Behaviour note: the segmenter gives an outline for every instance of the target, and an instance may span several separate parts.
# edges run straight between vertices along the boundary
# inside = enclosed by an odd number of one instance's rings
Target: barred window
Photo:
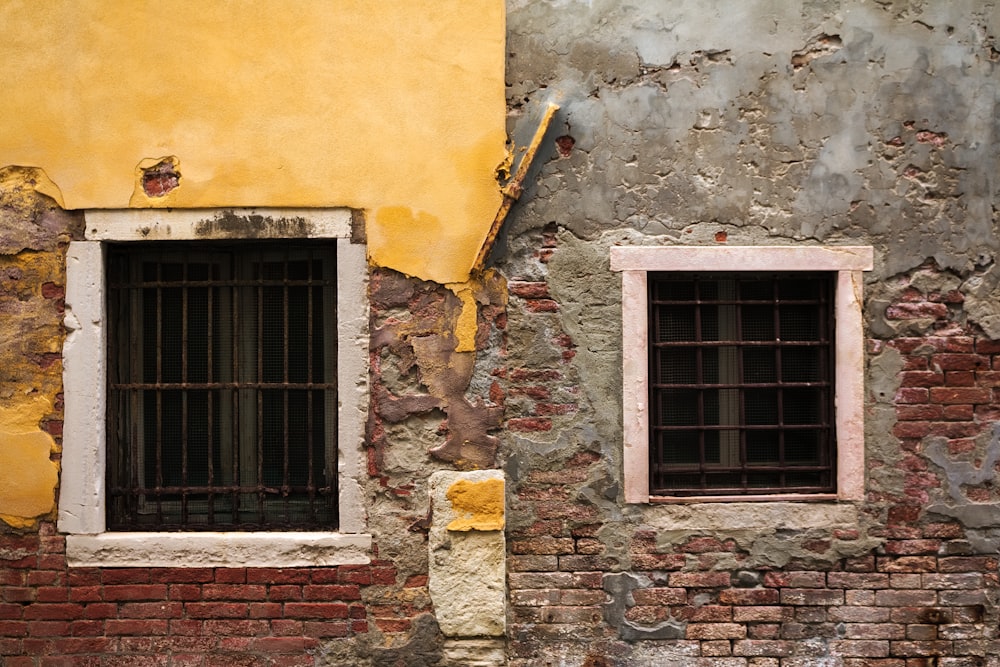
[[[333,244],[292,242],[184,243],[110,244],[108,251],[108,348],[107,523],[110,530],[255,530],[337,528],[336,253]]]
[[[793,493],[827,493],[836,492],[833,365],[834,361],[833,279],[831,274],[658,273],[649,273],[650,425],[650,494],[676,496]]]
[[[865,246],[616,246],[611,248],[611,269],[622,273],[622,392],[624,496],[628,503],[673,503],[860,500],[864,495],[864,380],[862,302],[863,272],[873,268],[873,248]]]

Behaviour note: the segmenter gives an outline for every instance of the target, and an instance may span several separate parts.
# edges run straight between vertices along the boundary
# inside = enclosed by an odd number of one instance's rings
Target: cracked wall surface
[[[862,631],[838,611],[844,599],[890,599],[879,592],[844,591],[845,582],[887,582],[893,571],[919,588],[963,557],[983,594],[961,597],[992,619],[997,614],[995,459],[992,435],[997,416],[992,351],[1000,337],[997,280],[997,129],[1000,5],[991,1],[695,2],[641,3],[508,1],[507,123],[512,137],[525,136],[550,101],[561,106],[494,258],[509,282],[505,427],[500,449],[508,475],[512,664],[533,666],[541,657],[561,664],[823,664],[965,655],[977,665],[998,647],[985,625],[969,625],[972,644],[959,647],[942,624],[920,635],[930,644],[904,645],[921,633],[906,625]],[[863,502],[834,504],[721,503],[668,506],[626,505],[622,500],[621,276],[609,270],[609,249],[618,245],[872,245],[876,266],[864,275],[866,496]],[[921,590],[904,602],[938,618],[956,618],[949,596]],[[890,619],[887,611],[873,611],[868,620]]]

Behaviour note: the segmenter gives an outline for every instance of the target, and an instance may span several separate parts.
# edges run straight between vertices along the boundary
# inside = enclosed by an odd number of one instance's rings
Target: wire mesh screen
[[[335,254],[331,246],[257,243],[193,245],[157,243],[112,246],[108,263],[108,306],[109,332],[108,525],[112,530],[329,529],[337,527],[336,428],[336,325]]]
[[[731,274],[651,273],[649,277],[651,421],[650,471],[652,495],[705,495],[830,492],[835,490],[833,408],[833,278],[825,274]]]

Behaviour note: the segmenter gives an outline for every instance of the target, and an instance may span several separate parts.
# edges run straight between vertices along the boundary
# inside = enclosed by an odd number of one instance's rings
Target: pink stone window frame
[[[873,249],[869,246],[739,246],[713,247],[689,246],[615,246],[610,250],[611,270],[622,272],[623,386],[623,452],[625,499],[629,503],[674,502],[820,501],[857,501],[864,497],[864,374],[862,306],[863,272],[873,269]],[[833,494],[785,494],[681,497],[649,495],[648,343],[647,273],[651,271],[695,271],[716,272],[727,271],[827,271],[836,273],[835,306],[836,327],[835,332],[835,420],[837,436],[837,492]]]

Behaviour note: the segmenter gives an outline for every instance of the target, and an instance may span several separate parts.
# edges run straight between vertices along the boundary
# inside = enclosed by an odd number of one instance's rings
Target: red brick
[[[879,623],[846,623],[844,626],[844,637],[848,639],[887,639],[891,640],[904,639],[906,634],[904,625],[881,622]]]
[[[519,554],[549,555],[572,554],[576,550],[573,538],[560,538],[545,536],[539,536],[526,540],[513,540],[511,544],[512,553]]]
[[[931,356],[930,362],[932,366],[944,371],[969,371],[981,368],[989,368],[989,358],[980,355],[970,354],[952,354],[936,354]]]
[[[719,602],[727,604],[740,605],[750,605],[754,606],[776,604],[779,600],[779,590],[771,588],[755,588],[751,589],[735,588],[719,591]]]
[[[891,306],[886,309],[886,318],[892,320],[931,319],[943,319],[947,317],[948,311],[947,306],[941,303],[919,302],[915,303],[897,303]]]
[[[889,578],[887,574],[881,573],[830,572],[826,576],[828,586],[832,588],[889,588]]]
[[[878,590],[876,593],[876,606],[901,607],[924,606],[934,606],[937,602],[937,593],[932,590],[927,591],[923,590]]]
[[[894,400],[896,403],[907,404],[922,404],[927,403],[929,396],[929,391],[925,388],[904,388],[899,389],[895,395]]]
[[[701,588],[729,587],[731,583],[731,575],[727,572],[674,572],[669,574],[669,586],[674,587]]]
[[[267,595],[267,588],[263,585],[233,584],[205,584],[202,588],[202,595],[204,600],[237,600],[260,601],[266,599]]]
[[[208,583],[215,581],[215,570],[211,568],[158,568],[150,571],[149,583],[180,584]]]
[[[844,605],[844,593],[840,590],[806,589],[781,589],[781,604],[804,605],[810,606],[815,605],[823,606],[832,605]]]
[[[892,653],[897,656],[903,656],[922,657],[938,655],[948,655],[952,650],[952,643],[949,641],[894,641],[892,644]]]
[[[142,602],[140,603],[128,603],[121,605],[119,612],[120,618],[146,618],[155,619],[178,618],[183,617],[183,604],[180,602]]]
[[[936,554],[940,548],[941,544],[940,540],[889,540],[884,545],[884,549],[887,554],[908,555]]]
[[[994,340],[983,338],[977,338],[975,341],[975,351],[980,354],[1000,354],[1000,340]]]
[[[764,640],[749,639],[733,642],[733,655],[740,656],[771,656],[782,657],[792,655],[795,651],[797,642],[784,640]]]
[[[942,417],[946,420],[959,421],[970,421],[974,418],[975,410],[972,405],[958,404],[953,404],[944,406]],[[979,406],[980,408],[986,406]]]
[[[284,612],[286,617],[293,618],[315,618],[319,619],[338,618],[348,618],[348,605],[342,603],[320,602],[309,602],[295,603],[289,602],[284,604]]]
[[[44,604],[33,604],[29,605],[25,608],[23,617],[28,620],[74,620],[82,617],[83,606],[75,603],[48,603]]]
[[[215,583],[222,583],[239,584],[246,583],[247,577],[247,568],[219,568],[215,570]]]
[[[340,566],[338,573],[337,582],[344,584],[370,585],[372,582],[372,576],[371,569],[366,566]],[[320,583],[317,580],[312,583]]]
[[[541,608],[540,615],[541,622],[548,623],[596,624],[602,619],[602,612],[599,607],[587,606],[546,606]]]
[[[98,619],[113,618],[117,616],[117,605],[112,603],[105,603],[90,603],[85,606],[83,613],[83,617],[87,619]]]
[[[902,421],[918,421],[937,420],[941,419],[944,411],[942,406],[934,404],[914,404],[912,405],[899,405],[896,410],[897,418]]]
[[[827,610],[829,620],[836,622],[861,623],[887,623],[890,619],[890,609],[884,607],[868,606],[837,606],[831,607]]]
[[[297,585],[277,585],[269,587],[269,599],[273,601],[297,601],[302,599],[302,587]]]
[[[952,556],[938,558],[938,570],[943,573],[948,572],[978,572],[995,571],[998,567],[998,558],[991,556]]]
[[[282,604],[275,602],[268,602],[264,603],[258,602],[252,602],[249,606],[249,615],[251,619],[268,618],[281,618],[283,611]]]
[[[243,636],[247,637],[266,634],[269,628],[269,622],[266,620],[254,619],[218,619],[214,620],[205,620],[203,630],[206,635],[215,636]]]
[[[2,599],[6,602],[13,603],[32,602],[36,599],[37,593],[37,589],[32,587],[7,587],[2,590]]]
[[[196,619],[235,618],[245,618],[248,614],[248,606],[246,603],[224,602],[188,602],[185,607],[187,612],[188,617]]]
[[[548,431],[552,429],[552,424],[551,419],[538,417],[527,417],[523,418],[514,418],[507,421],[508,430],[524,432],[535,432]]]
[[[732,620],[733,611],[733,607],[726,605],[710,605],[690,606],[680,606],[672,608],[672,616],[676,619],[681,621],[698,622],[728,622]]]
[[[28,623],[28,634],[33,637],[52,636],[65,636],[70,634],[70,630],[71,624],[67,621],[32,621]]]
[[[101,571],[101,581],[105,584],[142,584],[149,583],[152,570],[148,568],[125,568],[123,569],[106,569]]]
[[[103,637],[88,637],[84,638],[63,638],[53,642],[53,649],[58,652],[72,655],[79,654],[89,654],[114,653],[116,647],[114,639]],[[73,664],[75,665],[82,664],[74,659]]]
[[[525,301],[526,308],[528,311],[537,313],[542,312],[546,313],[551,312],[556,312],[559,310],[559,306],[557,302],[551,299],[546,299],[529,299]]]
[[[977,385],[974,371],[949,371],[945,373],[945,386],[950,387],[971,387]]]
[[[900,385],[903,388],[918,388],[939,387],[944,384],[944,373],[935,371],[903,371],[899,373]]]
[[[303,587],[303,599],[313,601],[342,600],[355,600],[360,599],[360,588],[356,585],[308,585]]]
[[[632,591],[632,597],[637,605],[675,605],[687,603],[687,592],[685,588],[647,588]]]
[[[770,571],[765,573],[764,578],[764,585],[768,587],[813,588],[821,588],[826,586],[826,574],[822,572],[797,571],[783,572]]]
[[[508,289],[510,294],[523,298],[531,298],[535,299],[549,297],[549,291],[546,283],[542,282],[508,281]]]
[[[746,636],[746,626],[741,624],[733,623],[707,623],[705,624],[689,623],[686,629],[686,637],[689,639],[716,640],[727,639],[744,639]]]
[[[930,388],[930,402],[946,404],[976,404],[987,403],[992,400],[992,393],[989,389],[983,388],[939,387],[934,387]]]
[[[103,593],[105,601],[161,600],[167,599],[167,586],[164,584],[147,584],[145,585],[118,585],[104,586]]]
[[[793,616],[793,609],[789,607],[773,606],[738,606],[733,608],[733,620],[737,622],[783,622],[791,620]]]
[[[829,642],[829,647],[832,654],[844,657],[887,657],[889,654],[890,642],[883,640],[837,640]]]
[[[168,624],[166,620],[140,620],[132,619],[126,620],[110,619],[105,622],[105,631],[107,635],[140,635],[144,636],[153,635],[166,635],[168,631]]]
[[[877,557],[877,569],[881,572],[935,572],[937,564],[936,558],[928,556],[902,556],[898,557]]]

